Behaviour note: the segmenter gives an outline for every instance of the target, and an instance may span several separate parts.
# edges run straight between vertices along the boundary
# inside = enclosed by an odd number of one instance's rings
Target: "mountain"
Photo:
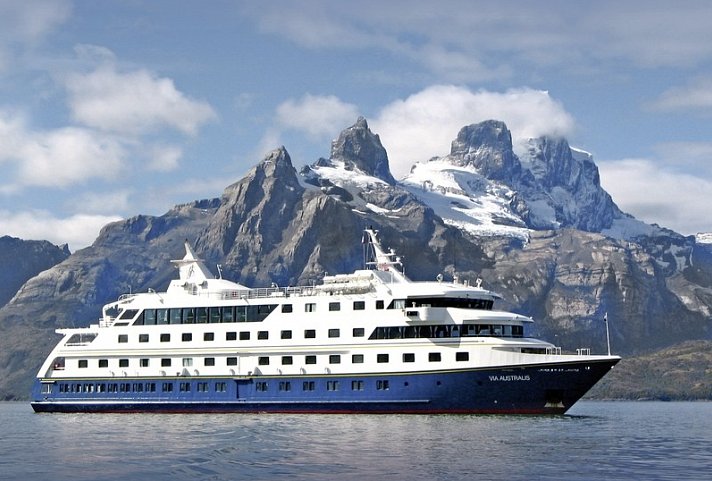
[[[532,139],[515,154],[510,133],[502,122],[491,121],[464,127],[452,143],[450,155],[417,164],[407,178],[397,183],[390,172],[386,150],[361,117],[332,143],[330,155],[296,171],[284,146],[271,152],[241,179],[226,188],[220,197],[180,205],[161,216],[138,216],[106,226],[93,244],[27,282],[0,312],[0,399],[25,398],[36,370],[57,339],[54,328],[94,323],[103,304],[127,292],[165,289],[174,272],[168,260],[182,256],[182,241],[188,238],[208,266],[220,264],[222,276],[253,286],[310,284],[329,273],[347,272],[362,267],[361,231],[368,225],[380,230],[383,241],[404,259],[407,274],[414,279],[434,279],[439,273],[471,280],[482,279],[485,286],[503,294],[503,307],[536,317],[535,332],[570,350],[584,346],[603,353],[606,345],[604,315],[608,317],[613,350],[621,355],[646,352],[689,340],[709,338],[712,301],[712,252],[694,240],[659,227],[646,225],[621,212],[601,187],[592,157],[570,148],[564,139]]]
[[[43,271],[52,267],[69,257],[70,253],[67,245],[57,246],[45,241],[24,240],[4,235],[0,240],[0,307],[6,304],[26,281]]]

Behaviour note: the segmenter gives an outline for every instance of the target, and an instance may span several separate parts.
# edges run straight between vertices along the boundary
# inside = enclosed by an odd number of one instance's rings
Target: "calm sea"
[[[712,403],[604,402],[579,402],[568,415],[551,417],[416,415],[294,415],[34,414],[27,403],[0,403],[0,480],[177,480],[391,480],[627,480],[712,480]]]

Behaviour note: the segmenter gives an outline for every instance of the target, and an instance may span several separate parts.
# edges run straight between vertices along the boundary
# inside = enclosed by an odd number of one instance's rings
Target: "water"
[[[285,479],[296,480],[529,480],[540,479],[577,480],[691,480],[712,479],[712,403],[579,402],[567,416],[528,417],[512,416],[286,415],[34,414],[27,403],[0,403],[0,481],[55,480],[217,480],[248,479],[252,481]]]

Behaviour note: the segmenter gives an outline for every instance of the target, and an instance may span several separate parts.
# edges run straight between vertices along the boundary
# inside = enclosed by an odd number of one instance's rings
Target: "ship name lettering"
[[[530,375],[490,375],[489,378],[490,381],[530,381]]]

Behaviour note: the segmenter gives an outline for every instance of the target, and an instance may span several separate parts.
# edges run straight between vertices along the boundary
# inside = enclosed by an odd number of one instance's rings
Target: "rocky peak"
[[[521,164],[513,151],[511,134],[503,121],[490,120],[463,127],[459,132],[456,139],[452,142],[450,157],[456,164],[463,166],[470,165],[476,168],[484,176],[490,179],[511,182],[519,178],[521,171]]]
[[[390,171],[387,153],[380,140],[379,136],[371,132],[365,118],[359,117],[355,124],[341,132],[338,138],[332,142],[330,160],[342,163],[347,170],[357,169],[368,175],[381,179],[393,186],[396,182]]]

